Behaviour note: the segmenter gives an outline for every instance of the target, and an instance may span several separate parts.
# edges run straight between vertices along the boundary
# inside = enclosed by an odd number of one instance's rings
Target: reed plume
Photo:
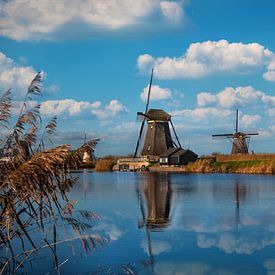
[[[74,206],[67,198],[67,192],[77,180],[68,173],[69,166],[73,161],[76,167],[79,162],[81,153],[89,147],[94,146],[97,141],[89,141],[71,154],[70,145],[63,145],[50,149],[45,149],[44,143],[46,139],[52,143],[51,136],[55,133],[57,125],[57,118],[53,117],[41,131],[42,120],[40,113],[40,103],[31,108],[28,103],[41,94],[42,73],[38,72],[28,88],[17,117],[12,117],[11,106],[11,89],[4,93],[0,99],[0,127],[1,131],[0,142],[1,158],[0,165],[0,251],[9,250],[6,257],[0,257],[0,273],[14,273],[33,252],[45,246],[51,249],[55,260],[55,268],[59,271],[60,264],[56,253],[57,237],[57,220],[64,224],[71,225],[74,230],[78,232],[80,241],[85,244],[85,250],[90,242],[94,245],[105,243],[105,239],[98,237],[89,236],[87,243],[87,236],[81,237],[82,232],[89,228],[88,224],[80,221],[84,214],[73,211]],[[43,232],[40,244],[35,243],[30,232]],[[13,243],[15,239],[20,240],[22,252],[15,254]],[[46,226],[51,226],[53,234],[50,241],[44,230]],[[92,218],[96,215],[86,212],[85,218]],[[30,245],[33,249],[26,249]],[[69,207],[71,211],[66,211]],[[74,216],[79,214],[79,218]]]

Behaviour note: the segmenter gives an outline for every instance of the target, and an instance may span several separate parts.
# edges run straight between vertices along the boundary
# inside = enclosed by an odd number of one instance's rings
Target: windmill
[[[153,68],[152,70],[146,104],[144,113],[138,112],[137,114],[142,120],[138,138],[135,150],[134,157],[137,157],[138,152],[140,148],[140,145],[144,130],[145,122],[147,122],[147,128],[145,137],[141,151],[140,155],[147,157],[151,160],[154,161],[158,160],[159,155],[165,152],[170,148],[182,148],[172,122],[171,117],[168,113],[161,109],[149,109],[149,104],[152,84],[153,76]],[[170,131],[170,124],[173,131],[176,139],[176,143],[172,138]]]
[[[251,136],[254,136],[259,134],[257,133],[244,133],[239,131],[239,125],[238,109],[237,108],[236,112],[235,133],[231,134],[216,134],[211,136],[215,138],[220,137],[224,137],[228,139],[229,139],[232,144],[231,155],[236,154],[248,154],[249,152],[248,150]]]

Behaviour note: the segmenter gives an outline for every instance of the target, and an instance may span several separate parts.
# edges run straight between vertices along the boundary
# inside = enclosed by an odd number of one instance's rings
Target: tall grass
[[[108,159],[104,159],[98,160],[95,167],[96,171],[112,171],[113,166],[117,163],[116,159],[110,158]]]
[[[41,73],[37,73],[30,85],[17,117],[12,114],[12,106],[11,93],[9,89],[0,99],[0,125],[1,133],[0,140],[2,156],[6,157],[4,161],[0,161],[0,266],[0,273],[14,273],[23,265],[25,260],[38,250],[45,247],[49,248],[53,252],[56,272],[60,272],[60,263],[56,254],[57,244],[61,242],[57,237],[57,227],[59,222],[71,226],[78,234],[84,249],[88,249],[91,244],[103,244],[106,240],[94,235],[85,236],[81,235],[85,230],[89,229],[90,225],[81,221],[81,217],[90,220],[95,217],[94,213],[85,211],[74,211],[74,203],[68,200],[67,193],[76,180],[67,171],[73,164],[76,168],[82,161],[83,150],[92,145],[88,142],[72,153],[68,144],[45,150],[44,144],[46,139],[51,140],[51,136],[55,133],[57,124],[54,116],[43,128],[40,113],[40,104],[30,108],[29,102],[41,95]],[[40,242],[34,241],[30,232],[39,232],[41,237]],[[21,245],[14,250],[13,246],[14,240],[19,240]]]
[[[236,173],[257,174],[275,174],[275,160],[267,161],[269,160],[254,160],[240,161],[214,162],[210,159],[200,159],[195,162],[189,164],[183,168],[183,172],[198,173]]]
[[[275,162],[275,154],[246,154],[228,155],[217,154],[215,155],[217,163],[218,162],[222,162],[237,161],[258,161],[256,160],[262,161],[266,160],[270,161],[274,160]]]

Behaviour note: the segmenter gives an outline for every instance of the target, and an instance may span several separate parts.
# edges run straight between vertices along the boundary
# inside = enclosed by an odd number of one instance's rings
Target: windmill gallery
[[[141,123],[136,145],[133,157],[123,158],[118,159],[117,163],[114,167],[114,170],[125,171],[133,171],[148,170],[148,168],[154,166],[153,172],[156,167],[161,167],[161,171],[165,167],[175,167],[187,165],[198,160],[198,155],[191,150],[182,148],[180,141],[173,124],[171,115],[161,109],[153,109],[149,108],[150,99],[153,77],[153,68],[152,70],[144,112],[137,112],[137,116]],[[214,138],[227,138],[232,144],[231,154],[227,157],[249,155],[249,144],[251,136],[255,136],[259,133],[245,133],[239,131],[239,112],[237,109],[236,111],[235,132],[228,134],[216,134],[211,136]]]

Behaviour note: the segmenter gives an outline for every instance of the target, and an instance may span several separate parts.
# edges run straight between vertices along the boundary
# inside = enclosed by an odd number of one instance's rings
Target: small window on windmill
[[[147,149],[149,152],[151,148],[149,145]]]
[[[153,129],[153,125],[151,125],[150,128]]]

